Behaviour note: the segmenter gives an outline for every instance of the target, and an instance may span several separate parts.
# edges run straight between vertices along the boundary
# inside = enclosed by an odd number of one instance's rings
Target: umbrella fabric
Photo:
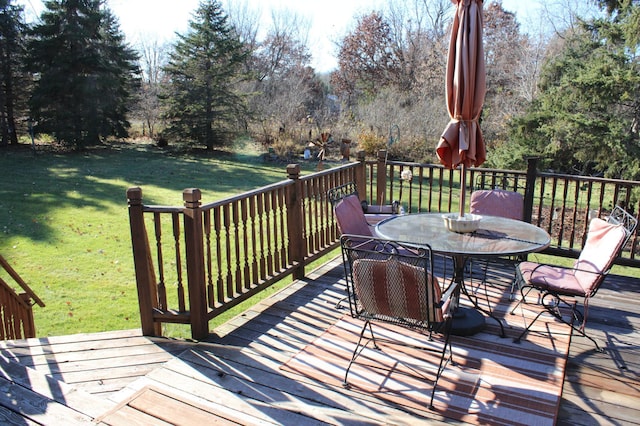
[[[451,0],[456,6],[456,15],[453,22],[447,66],[446,87],[447,108],[451,119],[443,133],[437,147],[437,154],[441,163],[448,168],[455,169],[458,165],[469,166],[480,166],[486,159],[485,147],[479,120],[483,105],[486,91],[486,77],[482,36],[483,22],[482,10],[483,0]]]

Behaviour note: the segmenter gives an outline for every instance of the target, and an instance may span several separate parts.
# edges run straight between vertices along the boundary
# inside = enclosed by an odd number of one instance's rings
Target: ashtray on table
[[[449,231],[460,233],[468,233],[476,231],[478,229],[482,216],[474,214],[465,214],[464,216],[460,216],[458,213],[449,213],[442,216],[444,220],[445,225]]]

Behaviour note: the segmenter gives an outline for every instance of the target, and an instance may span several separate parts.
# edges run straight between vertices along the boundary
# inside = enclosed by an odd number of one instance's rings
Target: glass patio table
[[[452,334],[461,335],[469,335],[477,333],[484,328],[485,319],[480,310],[498,322],[501,329],[501,336],[504,336],[504,327],[501,320],[488,311],[479,306],[477,302],[469,293],[464,281],[464,271],[467,260],[471,258],[484,258],[522,255],[543,250],[550,245],[550,235],[539,227],[522,221],[492,216],[482,216],[477,230],[469,233],[458,233],[448,230],[445,225],[442,213],[419,213],[394,216],[377,223],[375,230],[377,235],[383,238],[398,241],[402,241],[415,246],[429,245],[434,253],[451,257],[453,261],[453,281],[459,284],[460,291],[466,295],[473,304],[474,308],[457,307],[454,317]]]

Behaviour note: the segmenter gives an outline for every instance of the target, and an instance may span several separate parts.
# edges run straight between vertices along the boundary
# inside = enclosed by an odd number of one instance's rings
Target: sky
[[[331,71],[337,66],[335,42],[343,37],[355,22],[354,17],[369,13],[386,0],[246,0],[251,8],[258,8],[262,13],[262,18],[268,26],[271,10],[292,10],[310,22],[309,35],[309,47],[313,56],[311,65],[319,72]],[[199,0],[107,0],[108,6],[119,19],[121,29],[127,37],[128,42],[134,46],[142,38],[163,41],[171,41],[175,32],[184,33],[188,27],[188,23],[199,4]],[[503,8],[516,14],[517,18],[521,21],[534,12],[539,2],[527,0],[502,0]],[[43,11],[42,0],[20,0],[16,3],[24,5],[28,21]],[[232,0],[224,0],[224,4]]]

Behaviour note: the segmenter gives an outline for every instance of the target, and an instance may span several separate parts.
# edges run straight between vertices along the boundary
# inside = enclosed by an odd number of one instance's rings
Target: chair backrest
[[[623,226],[627,233],[627,236],[623,244],[623,248],[635,231],[637,226],[637,219],[621,207],[616,205],[612,211],[607,219],[607,223],[618,224]]]
[[[599,218],[594,218],[590,222],[586,240],[583,248],[579,257],[574,264],[575,276],[585,291],[585,294],[593,294],[598,288],[613,265],[616,258],[619,254],[627,237],[627,230],[620,224],[609,223]]]
[[[476,190],[471,194],[470,203],[470,213],[484,215],[496,216],[519,220],[523,220],[524,199],[523,195],[517,192],[498,189],[490,190]]]
[[[332,206],[334,206],[342,199],[350,195],[354,195],[358,196],[357,188],[355,182],[349,182],[329,189],[327,193],[327,197]]]
[[[347,196],[354,195],[359,197],[356,185],[354,182],[348,182],[346,183],[329,189],[327,193],[327,198],[331,204],[334,208],[338,202]],[[399,202],[395,200],[392,204],[374,205],[370,205],[367,200],[361,200],[360,203],[363,212],[371,215],[380,215],[397,214],[399,210]]]
[[[426,326],[443,321],[442,291],[437,278],[432,275],[433,260],[430,249],[426,246],[418,251],[410,250],[401,243],[373,238],[367,242],[346,234],[341,240],[351,312],[355,316],[392,322],[406,322],[412,325],[421,325]]]
[[[353,194],[340,198],[334,206],[334,213],[339,229],[342,234],[353,234],[366,236],[370,237],[373,236],[373,231],[367,221],[361,206],[358,196]]]

